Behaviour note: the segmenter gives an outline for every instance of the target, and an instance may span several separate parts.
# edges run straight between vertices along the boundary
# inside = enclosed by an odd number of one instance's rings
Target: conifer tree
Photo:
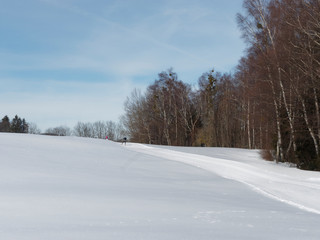
[[[0,124],[0,132],[10,132],[10,121],[8,116],[6,114],[5,118],[4,116]]]

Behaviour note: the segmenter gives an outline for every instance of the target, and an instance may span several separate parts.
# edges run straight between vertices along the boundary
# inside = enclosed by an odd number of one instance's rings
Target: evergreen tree
[[[16,115],[12,120],[11,123],[10,127],[11,131],[11,132],[18,133],[27,133],[28,131],[28,125],[26,121],[24,120],[26,119],[22,119]]]
[[[21,132],[22,133],[28,133],[28,125],[24,118],[22,119]]]
[[[21,117],[20,119],[17,115],[12,119],[11,124],[11,132],[18,133],[20,132],[20,127],[22,122]]]
[[[6,114],[5,118],[4,116],[0,124],[0,132],[10,132],[10,121],[8,116]]]

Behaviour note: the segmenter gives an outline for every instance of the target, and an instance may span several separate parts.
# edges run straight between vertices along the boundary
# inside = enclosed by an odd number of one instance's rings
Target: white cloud
[[[22,116],[44,128],[60,124],[72,125],[75,121],[116,120],[123,111],[123,102],[134,88],[145,88],[147,84],[151,84],[159,72],[173,67],[183,81],[190,83],[195,83],[202,73],[214,67],[218,71],[227,71],[235,64],[243,48],[239,43],[241,41],[230,13],[221,9],[220,1],[186,1],[172,0],[158,2],[154,1],[101,1],[99,7],[84,1],[77,1],[41,0],[42,4],[46,4],[46,8],[54,8],[54,16],[62,15],[64,21],[70,18],[73,25],[81,18],[80,24],[74,27],[79,31],[77,36],[71,35],[67,37],[59,32],[52,33],[62,46],[56,45],[53,51],[34,51],[30,49],[26,51],[20,51],[9,49],[0,49],[0,71],[8,74],[9,78],[0,77],[0,82],[10,88],[10,92],[0,91],[0,108],[4,114],[13,115],[17,114]],[[51,16],[50,20],[57,19],[50,24],[64,27],[64,22]],[[37,40],[47,48],[48,36],[44,36]],[[90,80],[90,73],[99,75],[98,79]],[[51,72],[58,72],[59,77],[50,76]],[[90,72],[85,76],[80,76],[83,71]],[[81,26],[84,22],[88,23],[82,30]],[[25,70],[29,76],[23,76]],[[125,16],[122,11],[126,12],[129,16]],[[74,76],[69,80],[69,74]],[[87,4],[87,8],[80,4]],[[14,90],[14,83],[18,90]],[[36,36],[42,37],[40,33]],[[79,76],[79,81],[75,78]]]
[[[102,83],[82,82],[67,82],[45,81],[38,84],[42,84],[46,87],[42,92],[39,88],[37,92],[29,91],[12,91],[0,94],[0,107],[2,115],[8,115],[12,117],[17,114],[28,121],[37,123],[42,130],[59,125],[66,125],[72,128],[78,120],[85,122],[89,121],[106,120],[118,121],[119,116],[123,113],[123,105],[126,98],[135,87],[130,80],[124,79],[113,82]],[[5,101],[10,97],[11,101]],[[20,84],[17,80],[15,84]]]

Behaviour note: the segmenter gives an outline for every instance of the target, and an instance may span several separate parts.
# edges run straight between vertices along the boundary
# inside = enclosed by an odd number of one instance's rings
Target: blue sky
[[[213,68],[217,71],[228,72],[233,70],[244,53],[245,46],[236,23],[236,13],[242,12],[242,0],[163,0],[156,1],[144,0],[11,0],[2,1],[0,11],[0,29],[1,33],[0,44],[0,117],[7,115],[11,118],[17,114],[30,122],[36,123],[43,131],[47,128],[65,125],[72,128],[78,121],[91,122],[102,120],[118,121],[119,116],[124,113],[123,106],[125,100],[135,88],[143,90],[157,78],[157,74],[172,67],[182,81],[196,86],[201,74]]]

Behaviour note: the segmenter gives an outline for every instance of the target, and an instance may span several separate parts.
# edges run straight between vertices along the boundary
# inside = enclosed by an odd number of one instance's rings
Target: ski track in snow
[[[319,207],[316,202],[320,197],[320,172],[301,171],[281,164],[263,161],[257,151],[244,149],[179,147],[158,146],[129,143],[125,146],[115,142],[97,139],[70,137],[61,137],[0,133],[0,239],[29,240],[75,240],[103,240],[107,239],[118,240],[128,239],[151,240],[208,240],[217,239],[230,240],[237,239],[254,240],[258,239],[265,240],[318,240],[320,235],[319,222]]]
[[[212,172],[225,178],[237,181],[247,185],[255,191],[268,197],[312,213],[320,214],[320,207],[318,201],[320,198],[320,173],[316,172],[304,171],[297,169],[286,167],[269,162],[263,161],[257,152],[256,158],[251,162],[255,164],[249,164],[244,161],[243,162],[197,154],[173,150],[162,146],[160,147],[140,144],[130,143],[126,146],[133,151],[155,156],[160,156],[167,159],[184,163]],[[243,159],[247,157],[239,154],[239,158]]]

